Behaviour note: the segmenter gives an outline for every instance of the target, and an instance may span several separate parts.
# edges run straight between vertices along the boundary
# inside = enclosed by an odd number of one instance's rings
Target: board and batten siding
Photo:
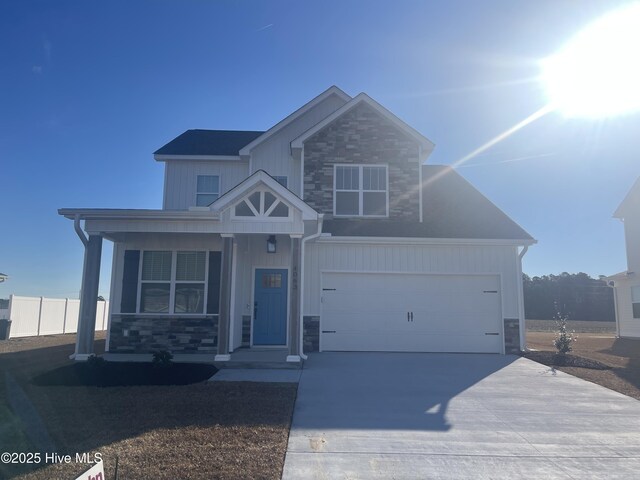
[[[176,160],[165,162],[165,181],[163,203],[163,210],[187,210],[196,204],[197,175],[218,175],[220,179],[220,195],[230,190],[248,177],[248,162],[239,160],[217,161],[193,161]]]
[[[480,273],[501,275],[503,314],[505,318],[519,318],[518,299],[517,247],[510,246],[427,245],[400,245],[348,244],[315,242],[307,244],[305,248],[304,297],[304,315],[308,316],[321,315],[321,272],[326,271],[367,272],[397,272],[443,274],[449,273],[466,274]]]
[[[266,235],[255,235],[253,236],[238,236],[235,241],[234,258],[235,265],[234,278],[234,301],[232,321],[232,341],[230,345],[234,349],[241,345],[242,335],[242,315],[253,316],[253,298],[254,274],[255,268],[288,268],[291,260],[290,239],[288,235],[277,235],[277,253],[266,253]]]
[[[632,296],[632,283],[624,281],[616,281],[616,286],[614,290],[616,305],[616,311],[618,323],[618,335],[622,337],[640,337],[640,319],[633,317]]]
[[[273,176],[288,176],[288,188],[297,195],[301,197],[301,165],[299,160],[294,160],[291,155],[290,142],[315,125],[345,104],[345,100],[334,94],[328,97],[266,140],[255,147],[251,152],[251,174],[261,169]]]

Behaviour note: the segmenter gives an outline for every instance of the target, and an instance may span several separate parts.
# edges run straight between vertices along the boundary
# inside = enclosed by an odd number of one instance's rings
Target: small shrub
[[[172,363],[173,356],[170,351],[165,350],[162,350],[153,352],[153,365],[161,367],[169,367]]]
[[[557,330],[556,337],[553,343],[559,354],[564,355],[572,351],[572,344],[578,340],[574,330],[570,331],[567,330],[567,324],[568,316],[559,312],[553,317],[556,322]]]
[[[86,363],[89,369],[94,370],[98,370],[102,368],[105,364],[106,362],[104,358],[93,354],[88,357]]]

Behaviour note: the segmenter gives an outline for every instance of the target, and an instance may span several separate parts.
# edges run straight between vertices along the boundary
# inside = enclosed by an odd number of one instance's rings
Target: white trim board
[[[331,87],[286,117],[247,145],[241,149],[239,153],[241,157],[249,156],[252,150],[260,144],[291,123],[315,106],[317,105],[330,96],[335,95],[347,102],[351,100],[350,96],[336,86],[331,86]]]

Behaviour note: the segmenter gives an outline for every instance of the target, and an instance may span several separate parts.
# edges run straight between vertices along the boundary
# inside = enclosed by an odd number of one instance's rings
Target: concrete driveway
[[[512,356],[456,354],[323,353],[309,356],[301,377],[283,473],[283,479],[413,479],[438,478],[509,479],[593,479],[636,478],[640,473],[640,402],[631,398],[528,360]]]

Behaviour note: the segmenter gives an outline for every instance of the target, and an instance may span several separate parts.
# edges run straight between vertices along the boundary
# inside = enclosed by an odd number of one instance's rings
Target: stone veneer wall
[[[218,325],[218,316],[192,317],[162,316],[153,317],[119,314],[114,314],[111,318],[109,344],[109,353],[150,353],[160,350],[167,350],[175,354],[205,353],[215,353],[217,349]]]
[[[519,319],[515,318],[504,318],[504,331],[505,353],[508,354],[516,354],[520,353],[520,336]]]
[[[417,142],[396,127],[367,104],[361,103],[307,140],[304,145],[304,200],[317,211],[329,215],[333,215],[334,164],[388,164],[389,190],[389,218],[397,220],[419,221],[419,147]]]
[[[242,315],[242,337],[241,346],[250,346],[251,336],[251,315]]]
[[[303,316],[303,351],[306,353],[315,352],[319,352],[319,342],[320,332],[319,330],[320,316]]]

